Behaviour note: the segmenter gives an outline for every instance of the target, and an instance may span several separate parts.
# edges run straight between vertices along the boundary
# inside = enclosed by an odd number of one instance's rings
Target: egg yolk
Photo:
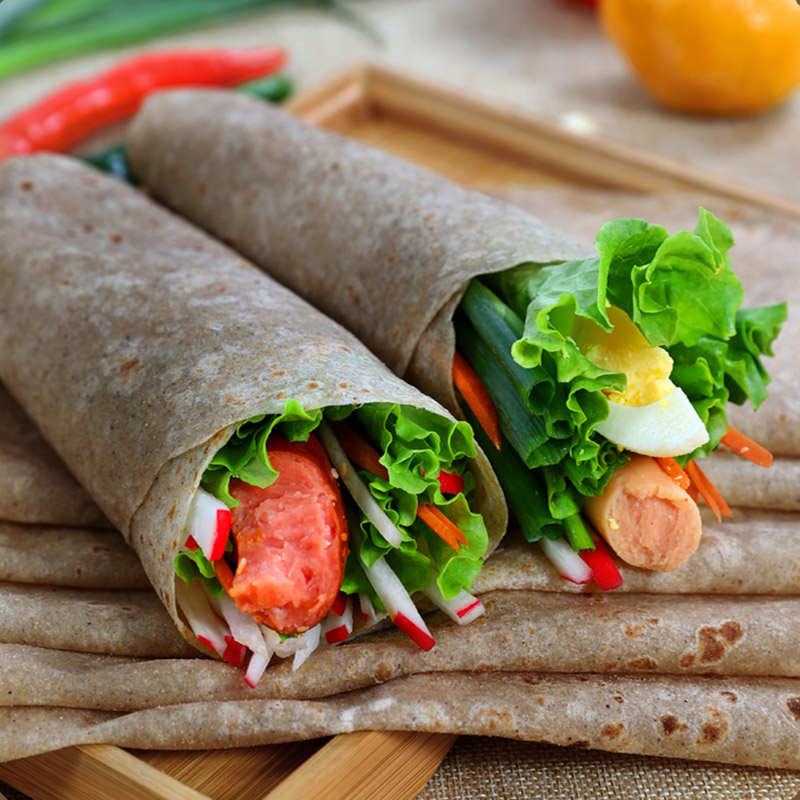
[[[607,310],[608,316],[614,327],[611,332],[606,332],[598,325],[586,319],[580,319],[573,337],[582,354],[595,365],[609,371],[625,373],[627,380],[626,388],[622,393],[606,389],[605,393],[610,401],[629,406],[644,406],[658,401],[672,392],[675,386],[669,379],[673,364],[671,357],[664,349],[650,345],[625,312],[611,305]]]

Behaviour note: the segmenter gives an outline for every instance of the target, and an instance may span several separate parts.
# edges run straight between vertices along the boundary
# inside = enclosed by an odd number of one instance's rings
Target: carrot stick
[[[379,461],[379,454],[360,436],[347,425],[340,422],[332,422],[331,424],[338,440],[348,458],[360,468],[368,471],[385,480],[389,478],[388,471]]]
[[[456,387],[494,445],[500,451],[501,444],[499,424],[497,412],[488,392],[472,368],[457,351],[454,355],[452,371],[453,380]]]
[[[762,467],[769,467],[773,465],[773,456],[768,450],[744,435],[735,429],[729,426],[726,433],[721,439],[721,443],[728,447],[739,455]]]
[[[721,514],[729,517],[732,516],[730,509],[724,499],[718,491],[696,463],[693,461],[686,465],[686,472],[693,484],[697,489],[704,500],[714,513],[719,523],[721,520]]]
[[[418,517],[440,537],[447,544],[454,549],[458,550],[461,544],[467,545],[467,540],[462,531],[437,508],[434,505],[418,503],[417,513]]]
[[[685,490],[689,489],[691,482],[687,474],[680,466],[674,458],[670,457],[656,457],[655,460],[664,472],[681,488]]]
[[[223,559],[219,559],[213,563],[215,574],[223,589],[227,594],[231,590],[234,577],[231,569],[227,562]]]

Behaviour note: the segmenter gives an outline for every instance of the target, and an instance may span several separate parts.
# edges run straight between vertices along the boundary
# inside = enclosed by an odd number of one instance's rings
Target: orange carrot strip
[[[225,592],[229,594],[234,578],[233,572],[227,562],[223,558],[213,562],[215,574]]]
[[[389,477],[387,469],[379,461],[379,454],[366,441],[347,425],[341,422],[334,422],[332,426],[336,436],[346,455],[355,465],[372,473],[385,480]]]
[[[744,435],[735,429],[729,426],[726,433],[721,439],[721,443],[728,447],[739,455],[762,467],[769,467],[773,465],[773,456],[768,450]]]
[[[500,428],[496,409],[487,390],[471,367],[457,351],[453,359],[452,375],[454,383],[489,438],[497,449],[501,450]]]
[[[686,471],[690,479],[701,495],[706,503],[713,512],[717,518],[718,522],[721,521],[721,514],[729,517],[732,516],[730,509],[724,499],[718,491],[696,463],[693,461],[686,466]]]
[[[655,460],[664,472],[682,489],[688,490],[691,482],[687,474],[680,466],[674,458],[670,457],[656,457]]]
[[[467,545],[466,538],[462,531],[434,505],[419,503],[417,511],[418,517],[429,527],[447,544],[454,549],[458,550],[461,544]]]

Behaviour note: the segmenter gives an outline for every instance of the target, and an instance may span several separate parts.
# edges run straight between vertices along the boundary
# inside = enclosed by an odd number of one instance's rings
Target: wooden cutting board
[[[384,67],[362,65],[297,97],[287,107],[303,119],[338,131],[421,164],[475,189],[550,185],[642,191],[689,190],[742,201],[800,219],[800,205],[646,152],[631,150],[576,134],[504,107],[489,105],[444,87],[413,79]],[[210,752],[131,751],[108,745],[80,746],[0,765],[0,779],[38,800],[106,800],[110,797],[144,800],[411,800],[424,788],[457,736],[398,732],[362,732],[307,742]]]

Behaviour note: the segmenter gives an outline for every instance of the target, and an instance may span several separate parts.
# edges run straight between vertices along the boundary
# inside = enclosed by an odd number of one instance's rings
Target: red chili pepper
[[[113,121],[132,115],[150,92],[171,87],[190,86],[222,87],[236,85],[274,72],[284,64],[286,55],[283,50],[272,48],[256,48],[245,50],[168,51],[145,54],[120,63],[111,69],[88,80],[67,85],[0,124],[0,160],[15,154],[26,154],[42,150],[65,152],[90,133]]]

